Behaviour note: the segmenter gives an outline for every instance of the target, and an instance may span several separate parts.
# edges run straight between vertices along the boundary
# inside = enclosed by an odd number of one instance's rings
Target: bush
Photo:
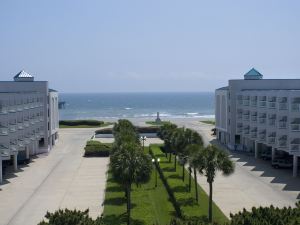
[[[201,219],[189,220],[182,220],[177,218],[173,218],[170,223],[170,225],[218,225],[220,224],[216,222],[210,223],[209,223],[208,219],[205,217]]]
[[[158,127],[135,127],[136,131],[141,134],[146,133],[156,133],[158,132],[160,128]],[[102,129],[95,131],[95,134],[111,134],[113,133],[113,129],[111,128],[105,128],[107,129]]]
[[[97,130],[96,129],[95,134],[112,134],[113,133],[113,129],[111,128],[105,128],[107,129],[103,129]]]
[[[61,209],[52,213],[47,212],[45,216],[45,217],[47,221],[44,220],[37,225],[104,225],[101,218],[98,217],[96,220],[91,219],[88,214],[89,210],[84,211],[70,210],[66,209],[62,210]]]
[[[85,152],[84,156],[87,157],[108,157],[110,153],[112,146],[112,144],[105,143],[105,144],[98,141],[90,140],[88,140],[86,145],[85,148]]]
[[[104,125],[104,122],[103,121],[93,120],[61,120],[60,122],[59,120],[59,125],[72,126],[78,126],[82,125],[91,126],[99,126]]]
[[[300,224],[300,203],[297,203],[295,208],[288,207],[288,208],[285,207],[280,209],[271,205],[270,207],[258,207],[260,208],[253,207],[251,211],[244,210],[234,215],[230,214],[231,220],[232,221],[228,224],[231,225],[255,225],[259,224],[268,225],[293,225]]]

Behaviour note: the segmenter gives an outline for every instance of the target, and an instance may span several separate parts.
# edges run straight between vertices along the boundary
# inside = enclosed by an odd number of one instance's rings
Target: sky
[[[35,80],[48,80],[51,87],[61,92],[179,92],[212,91],[219,87],[227,85],[228,79],[239,79],[254,66],[266,78],[300,78],[300,0],[293,0],[234,0],[205,1],[199,0],[86,0],[54,0],[48,1],[34,0],[0,0],[0,80],[9,80],[22,69],[35,76]]]

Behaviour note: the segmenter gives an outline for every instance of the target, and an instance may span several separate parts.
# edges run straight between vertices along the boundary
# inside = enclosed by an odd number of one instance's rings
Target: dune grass
[[[185,181],[182,180],[182,167],[177,163],[177,171],[174,170],[174,156],[172,156],[172,161],[170,164],[169,160],[161,150],[159,145],[151,145],[152,152],[156,158],[160,158],[160,166],[163,172],[165,178],[166,178],[169,185],[173,191],[177,202],[181,208],[182,214],[188,218],[200,218],[204,216],[207,217],[208,215],[208,197],[202,188],[198,185],[199,202],[197,203],[195,199],[195,192],[194,179],[192,179],[192,185],[191,192],[188,191],[189,176],[187,170],[185,170]],[[227,217],[221,211],[216,204],[213,204],[213,220],[219,222],[223,223],[228,221]],[[198,177],[198,179],[204,179],[199,177]]]
[[[175,216],[175,211],[172,204],[169,200],[168,194],[162,182],[158,175],[158,185],[155,189],[155,168],[153,170],[150,181],[140,187],[132,186],[132,207],[131,216],[133,225],[147,225],[160,224],[162,225],[169,224],[172,217]],[[111,173],[109,171],[108,176],[107,185],[104,204],[104,210],[103,214],[105,222],[110,225],[122,224],[126,224],[126,200],[124,192],[120,185],[115,182],[112,177]],[[147,147],[145,151],[148,151]]]

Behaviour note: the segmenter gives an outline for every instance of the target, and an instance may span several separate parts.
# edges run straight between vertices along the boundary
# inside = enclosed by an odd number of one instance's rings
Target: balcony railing
[[[238,114],[237,117],[237,119],[242,119],[242,114]]]
[[[250,116],[248,115],[250,114],[244,114],[243,116],[243,120],[248,121],[249,121]]]
[[[8,135],[8,128],[4,127],[1,127],[0,130],[0,136],[4,136]]]
[[[266,106],[266,101],[260,101],[259,104],[260,109],[261,108],[265,108]]]
[[[17,105],[16,109],[17,107],[17,111],[21,112],[22,110],[23,112],[23,105]]]
[[[259,118],[259,123],[261,124],[265,124],[266,122],[266,118]]]
[[[276,138],[274,137],[268,137],[268,143],[271,144],[275,144]]]
[[[278,143],[279,147],[287,147],[287,140],[279,140]]]
[[[292,108],[291,106],[292,111],[297,112],[299,112],[300,110],[300,104],[292,104]]]
[[[0,114],[7,114],[8,113],[8,109],[5,107],[1,107],[0,110]]]
[[[261,134],[260,133],[259,138],[261,141],[265,141],[266,139],[266,135],[265,134]]]
[[[300,151],[300,144],[291,144],[290,146],[291,152],[296,153]]]
[[[16,131],[17,127],[15,124],[10,124],[9,127],[9,131],[12,133]]]
[[[11,151],[15,152],[16,150],[17,152],[17,145],[15,144],[10,144],[10,147]]]
[[[287,108],[287,103],[279,103],[279,110],[287,110],[288,106]]]
[[[22,122],[18,122],[17,125],[17,126],[19,130],[23,129],[23,123]]]
[[[26,127],[26,128],[30,126],[30,125],[29,121],[24,121],[23,125],[24,123],[24,127]]]
[[[257,107],[257,101],[251,101],[251,106],[253,107]]]
[[[278,126],[280,129],[286,129],[287,127],[287,122],[279,121]]]
[[[9,112],[12,113],[16,112],[16,106],[9,106]]]
[[[257,138],[257,132],[255,131],[251,131],[251,138]]]
[[[18,140],[18,146],[20,147],[24,147],[24,140]]]
[[[245,106],[249,106],[249,100],[243,100],[243,105]]]
[[[242,133],[243,129],[242,127],[237,127],[237,133]]]
[[[251,117],[251,121],[256,122],[257,120],[257,116],[252,115]]]
[[[271,109],[275,109],[276,107],[276,102],[269,102],[269,108]]]
[[[294,131],[300,131],[300,124],[291,124],[291,130]]]
[[[275,124],[276,120],[274,119],[269,119],[269,124],[268,122],[269,126],[275,126]]]

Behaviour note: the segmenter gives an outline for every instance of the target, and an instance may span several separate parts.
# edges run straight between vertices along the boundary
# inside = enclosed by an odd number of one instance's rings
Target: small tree
[[[114,153],[111,157],[111,166],[112,174],[114,178],[118,183],[124,187],[125,193],[127,197],[127,214],[128,218],[127,223],[129,225],[130,223],[131,201],[131,187],[133,183],[139,185],[147,182],[150,178],[152,169],[152,165],[151,158],[142,151],[141,146],[135,143],[127,143],[127,142],[120,146],[119,150],[114,152]]]
[[[205,148],[201,154],[197,154],[196,161],[200,162],[197,167],[200,173],[201,174],[205,175],[209,184],[209,220],[211,223],[212,219],[212,198],[213,184],[217,171],[221,171],[224,175],[229,175],[233,173],[234,171],[234,165],[233,163],[226,152],[219,149],[216,146],[210,145],[209,146]]]

